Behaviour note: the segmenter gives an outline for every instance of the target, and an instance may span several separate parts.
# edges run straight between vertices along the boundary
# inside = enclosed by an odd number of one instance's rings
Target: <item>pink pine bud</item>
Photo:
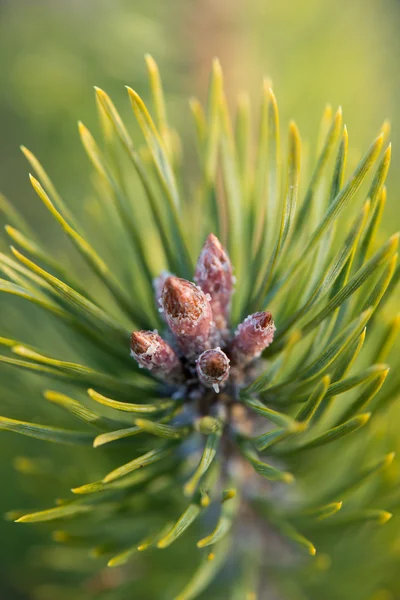
[[[169,276],[166,281],[163,290],[161,301],[165,319],[169,327],[176,337],[181,349],[185,356],[192,357],[200,353],[209,347],[209,338],[212,321],[212,313],[210,304],[208,298],[200,288],[188,281],[174,276]]]
[[[145,331],[141,331],[133,332],[131,336],[131,354],[141,367],[145,368],[153,372],[157,376],[166,381],[178,383],[183,377],[182,365],[177,355],[170,345],[161,338],[156,331]]]
[[[272,343],[274,334],[275,328],[271,313],[267,312],[258,312],[248,316],[238,327],[232,342],[230,353],[234,364],[245,364],[249,362],[260,355],[262,351]]]
[[[214,234],[210,234],[207,239],[202,249],[196,266],[196,270],[194,280],[206,294],[209,294],[211,298],[210,302],[214,320],[217,328],[221,330],[226,330],[228,325],[230,310],[232,291],[232,266],[228,255],[218,239]]]
[[[196,363],[196,367],[199,379],[202,384],[207,387],[213,388],[217,394],[221,385],[223,385],[229,376],[230,362],[225,353],[219,348],[219,347],[217,348],[207,350],[201,354]]]

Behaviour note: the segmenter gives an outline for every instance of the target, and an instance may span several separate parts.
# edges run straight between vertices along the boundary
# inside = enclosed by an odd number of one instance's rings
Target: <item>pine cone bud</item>
[[[214,234],[210,234],[207,239],[201,251],[196,267],[194,279],[204,292],[212,297],[210,301],[214,321],[218,330],[226,330],[228,326],[232,292],[232,266],[228,255],[218,239]]]
[[[221,385],[223,385],[229,376],[230,362],[225,353],[218,347],[218,348],[207,350],[201,354],[197,361],[196,366],[199,379],[202,384],[207,387],[212,388],[218,393]]]
[[[145,331],[141,331],[133,332],[131,336],[131,354],[141,367],[145,368],[151,371],[158,377],[166,381],[173,383],[179,383],[183,378],[183,372],[181,363],[177,355],[171,346],[161,338],[156,331]]]
[[[173,276],[169,276],[166,281],[163,290],[161,301],[164,312],[165,319],[170,329],[174,334],[184,355],[190,358],[202,352],[209,347],[209,340],[210,332],[213,321],[211,307],[208,298],[201,289],[194,284],[186,280]]]
[[[272,343],[274,334],[275,328],[271,313],[267,312],[257,312],[247,317],[238,327],[231,345],[230,353],[232,360],[236,365],[241,364],[245,364],[249,362],[260,355],[262,351]]]

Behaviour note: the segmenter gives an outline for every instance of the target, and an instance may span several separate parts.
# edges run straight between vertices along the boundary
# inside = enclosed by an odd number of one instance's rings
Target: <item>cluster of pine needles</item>
[[[393,309],[400,272],[397,262],[398,234],[382,241],[379,227],[386,199],[385,183],[390,163],[387,122],[357,164],[348,164],[348,135],[341,109],[325,108],[315,149],[304,144],[294,121],[281,138],[277,103],[269,82],[264,82],[259,113],[254,120],[248,96],[241,94],[233,120],[228,109],[219,62],[214,62],[206,108],[196,98],[190,101],[198,158],[197,164],[187,164],[179,136],[169,123],[161,80],[154,59],[147,57],[153,117],[136,91],[126,88],[138,127],[132,136],[105,90],[95,89],[100,125],[98,139],[80,122],[79,133],[93,171],[93,193],[75,210],[63,199],[37,158],[27,148],[21,148],[34,174],[30,176],[35,193],[54,219],[54,227],[75,249],[64,255],[42,239],[8,200],[0,199],[11,247],[0,254],[3,333],[0,344],[2,418],[0,428],[61,446],[29,442],[34,455],[15,459],[35,506],[47,507],[34,512],[15,510],[7,516],[19,523],[45,523],[54,541],[38,550],[44,569],[51,566],[55,572],[52,585],[43,571],[33,586],[36,598],[153,598],[264,599],[275,586],[284,599],[345,598],[362,600],[397,597],[395,533],[382,537],[379,526],[387,523],[400,502],[399,481],[393,461],[397,440],[388,416],[400,389],[400,364],[391,365],[400,319]],[[164,270],[191,281],[198,252],[211,231],[222,241],[231,256],[236,282],[232,308],[232,328],[256,311],[271,311],[276,327],[274,342],[265,350],[253,380],[238,391],[239,425],[230,432],[233,451],[225,446],[224,424],[217,415],[196,415],[185,421],[189,403],[160,384],[150,371],[140,370],[128,353],[132,330],[163,330],[164,325],[153,299],[153,280]],[[12,418],[23,414],[34,416],[39,423]]]

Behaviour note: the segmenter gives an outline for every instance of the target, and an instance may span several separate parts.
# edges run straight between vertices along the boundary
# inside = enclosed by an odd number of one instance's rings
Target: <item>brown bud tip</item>
[[[167,324],[176,337],[185,355],[190,356],[200,352],[207,348],[212,320],[212,315],[210,303],[208,298],[201,289],[194,284],[186,280],[173,276],[166,278],[161,299],[161,304]]]
[[[232,358],[236,364],[249,362],[254,358],[260,355],[262,351],[272,343],[274,335],[275,327],[271,313],[267,312],[257,312],[247,317],[238,327],[233,340],[231,348],[231,352]]]
[[[199,379],[204,386],[213,388],[218,394],[219,388],[227,379],[229,375],[230,361],[224,352],[219,348],[207,350],[201,354],[197,361],[196,366]]]
[[[232,268],[229,256],[216,236],[211,233],[208,237],[200,253],[196,268],[194,279],[204,292],[210,295],[211,299],[210,301],[214,320],[218,329],[226,329],[229,319],[230,308],[233,284],[232,272]]]
[[[165,380],[177,382],[182,379],[182,369],[181,364],[177,355],[171,346],[161,338],[156,331],[139,331],[131,333],[131,353],[133,357],[138,363],[140,367],[150,370],[156,375]]]

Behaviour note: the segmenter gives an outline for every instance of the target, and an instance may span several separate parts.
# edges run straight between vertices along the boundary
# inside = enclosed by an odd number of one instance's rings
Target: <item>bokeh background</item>
[[[389,201],[384,224],[387,235],[399,227],[400,161],[400,120],[398,116],[400,101],[400,36],[400,3],[396,0],[245,0],[146,0],[0,0],[0,189],[50,242],[57,229],[48,227],[50,218],[40,209],[28,181],[28,168],[19,149],[20,144],[26,145],[40,158],[58,187],[78,211],[89,185],[88,163],[80,144],[76,125],[78,118],[90,127],[95,127],[96,117],[93,86],[97,85],[109,92],[127,122],[133,121],[124,85],[132,85],[145,99],[149,97],[143,55],[148,52],[155,57],[162,71],[170,116],[185,140],[190,137],[192,125],[187,98],[195,93],[204,101],[212,57],[219,56],[224,69],[227,89],[233,107],[238,93],[247,88],[255,99],[260,95],[262,78],[267,75],[272,79],[280,107],[282,124],[286,124],[291,117],[296,119],[303,137],[314,139],[325,104],[342,105],[350,136],[350,151],[356,157],[375,135],[386,116],[392,123],[393,164],[388,184]],[[19,567],[31,547],[42,542],[40,535],[29,528],[0,521],[0,599],[11,600],[22,598],[15,585]],[[32,452],[32,444],[11,435],[0,435],[0,514],[28,503],[13,457]]]

